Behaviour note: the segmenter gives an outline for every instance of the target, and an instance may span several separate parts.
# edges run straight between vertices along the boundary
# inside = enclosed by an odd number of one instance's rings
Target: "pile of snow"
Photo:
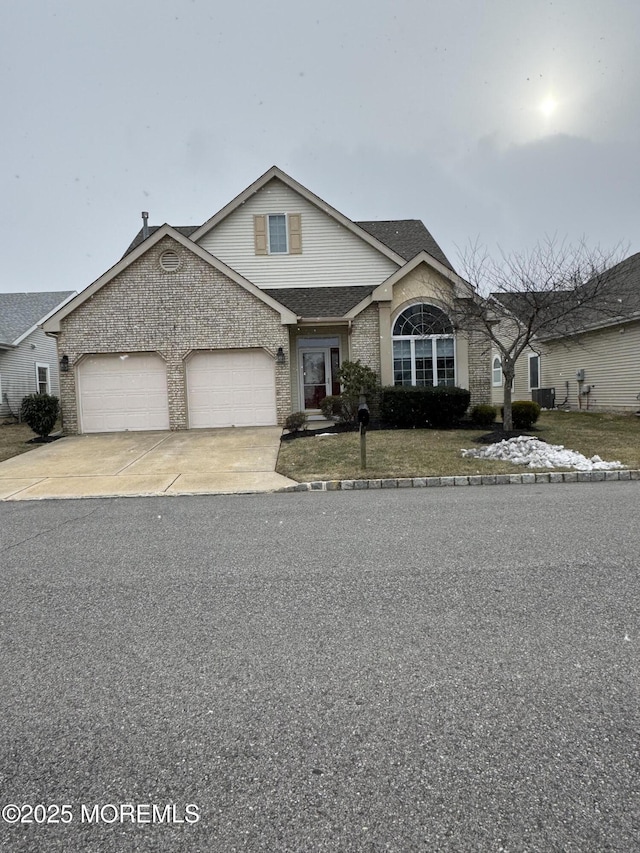
[[[477,449],[477,448],[462,450],[462,456],[467,457],[508,461],[514,464],[535,468],[543,468],[567,467],[582,471],[619,469],[625,467],[618,461],[608,462],[595,455],[589,459],[583,455],[575,451],[565,449],[563,445],[551,445],[530,436],[519,436]]]

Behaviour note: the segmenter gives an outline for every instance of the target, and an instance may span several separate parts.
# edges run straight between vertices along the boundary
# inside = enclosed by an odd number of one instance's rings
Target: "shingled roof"
[[[371,221],[361,221],[356,224],[408,261],[417,255],[420,251],[424,251],[432,257],[453,271],[453,267],[421,220],[411,219],[407,220]]]
[[[197,225],[195,226],[172,226],[173,228],[184,236],[189,237],[201,227]],[[143,230],[141,229],[136,235],[133,240],[124,253],[123,257],[127,255],[141,243],[143,242]],[[148,236],[150,236],[162,226],[148,226]]]
[[[317,288],[280,288],[264,290],[271,296],[301,318],[342,317],[347,313],[375,289],[375,285],[369,286],[337,286]]]
[[[534,291],[523,293],[497,293],[491,294],[523,322],[527,322],[531,316],[537,316],[538,336],[541,340],[561,337],[600,327],[625,322],[640,317],[640,252],[608,269],[577,288],[564,291]]]
[[[72,295],[73,291],[58,292],[1,293],[0,294],[0,346],[12,346],[27,332],[41,321],[55,308]]]

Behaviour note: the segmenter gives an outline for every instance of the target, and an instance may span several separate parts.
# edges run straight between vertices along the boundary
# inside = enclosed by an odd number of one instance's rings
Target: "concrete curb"
[[[325,491],[345,491],[369,489],[449,487],[456,486],[518,485],[578,482],[600,482],[640,480],[640,470],[611,470],[529,473],[432,477],[316,481],[301,483],[280,490],[286,492]]]

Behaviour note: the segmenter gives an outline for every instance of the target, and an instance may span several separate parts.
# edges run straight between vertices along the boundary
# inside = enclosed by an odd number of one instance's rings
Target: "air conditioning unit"
[[[551,409],[555,408],[555,388],[540,388],[532,390],[532,400],[540,405],[543,409]]]

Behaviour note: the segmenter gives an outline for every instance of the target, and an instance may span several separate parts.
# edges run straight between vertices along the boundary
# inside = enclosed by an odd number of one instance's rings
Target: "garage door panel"
[[[257,348],[237,351],[219,351],[194,353],[187,363],[187,387],[190,427],[195,428],[234,426],[276,425],[275,370],[273,359],[263,350]]]
[[[138,354],[110,354],[92,356],[84,360],[78,367],[78,389],[81,431],[86,432],[106,432],[169,429],[166,367],[162,359],[156,354],[142,353]]]

